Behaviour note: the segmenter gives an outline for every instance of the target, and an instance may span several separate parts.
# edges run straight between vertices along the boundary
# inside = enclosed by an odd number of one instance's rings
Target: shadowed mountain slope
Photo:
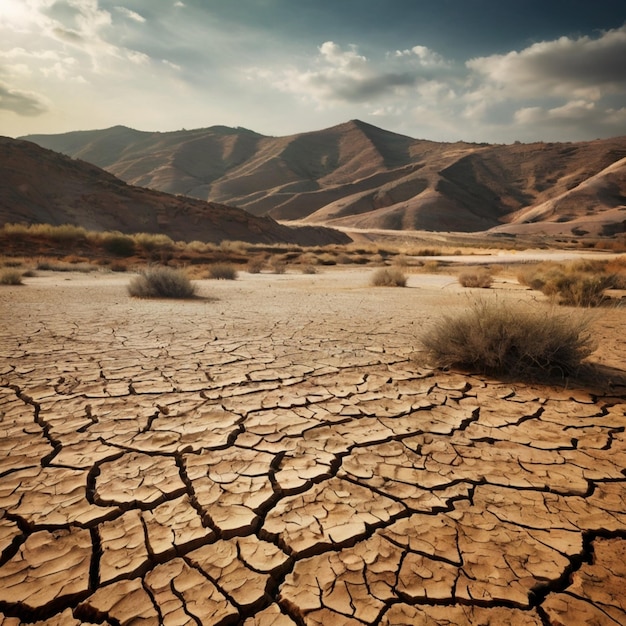
[[[626,192],[623,160],[626,156],[626,137],[575,143],[545,143],[502,145],[436,142],[414,139],[355,120],[327,129],[283,137],[267,137],[242,128],[217,127],[167,133],[140,132],[120,126],[104,130],[28,137],[41,145],[94,163],[133,184],[237,206],[257,215],[344,227],[467,231],[498,230],[538,232],[544,227],[555,232],[570,233],[585,230],[595,233],[621,232]]]
[[[31,142],[0,137],[0,224],[11,222],[28,224],[45,223],[56,225],[70,223],[92,230],[118,230],[124,233],[144,232],[166,234],[175,240],[217,242],[225,239],[265,243],[284,242],[312,245],[350,241],[347,236],[337,231],[320,227],[306,227],[292,228],[279,224],[269,217],[255,216],[241,209],[191,198],[177,196],[129,185],[98,167],[43,148]]]

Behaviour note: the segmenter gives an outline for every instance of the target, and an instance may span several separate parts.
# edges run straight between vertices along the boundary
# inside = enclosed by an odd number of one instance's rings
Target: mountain
[[[256,215],[267,215],[280,220],[302,220],[309,223],[351,228],[409,229],[468,232],[495,229],[506,232],[609,233],[624,231],[626,196],[626,137],[575,143],[544,143],[501,145],[431,142],[397,134],[354,120],[328,129],[282,137],[268,137],[243,128],[214,127],[172,132],[142,132],[119,126],[104,130],[73,132],[60,135],[34,135],[27,138],[47,148],[95,163],[131,184],[240,207]]]
[[[75,224],[90,230],[116,230],[126,233],[142,232],[166,234],[175,240],[217,242],[224,240],[239,240],[257,243],[297,243],[303,245],[320,245],[350,241],[347,236],[337,231],[325,228],[308,226],[292,228],[279,224],[271,218],[255,216],[241,209],[191,198],[174,196],[166,193],[130,185],[94,165],[43,148],[31,142],[0,137],[0,225],[8,222],[23,223]]]

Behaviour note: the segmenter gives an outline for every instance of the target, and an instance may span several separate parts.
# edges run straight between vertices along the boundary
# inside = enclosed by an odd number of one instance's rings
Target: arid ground
[[[0,291],[0,625],[28,623],[69,626],[81,624],[242,624],[246,626],[472,624],[626,624],[626,387],[622,378],[626,351],[626,309],[603,309],[594,322],[600,348],[592,359],[607,367],[601,385],[522,383],[431,369],[418,349],[417,338],[439,314],[465,307],[473,294],[447,275],[410,274],[407,288],[370,288],[371,268],[326,270],[316,275],[241,274],[237,281],[199,281],[200,299],[181,301],[132,299],[126,292],[130,274],[45,273]],[[501,279],[481,297],[530,300],[547,309],[543,296]]]

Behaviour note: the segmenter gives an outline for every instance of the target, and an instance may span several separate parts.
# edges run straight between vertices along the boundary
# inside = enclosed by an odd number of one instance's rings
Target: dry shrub
[[[562,376],[573,374],[593,351],[595,347],[589,328],[591,320],[588,315],[574,315],[570,312],[559,314],[553,309],[548,311],[520,303],[486,302],[479,300],[472,303],[467,310],[458,315],[443,315],[420,339],[420,343],[435,364],[446,367],[457,366],[484,373],[504,374],[516,377],[534,377],[542,374],[546,375],[558,374]]]
[[[618,273],[607,272],[608,265],[606,261],[591,260],[581,260],[562,264],[556,263],[541,263],[524,269],[519,272],[517,278],[519,283],[540,291],[545,295],[553,298],[562,305],[584,307],[592,307],[599,306],[607,300],[605,290],[613,288],[619,288],[623,280]]]
[[[102,234],[101,239],[101,244],[104,249],[111,254],[121,257],[129,257],[135,255],[135,243],[132,237],[118,232],[107,232]]]
[[[227,253],[232,253],[236,254],[245,255],[251,245],[246,242],[237,240],[222,240],[218,246],[220,251]]]
[[[269,260],[269,265],[270,269],[273,274],[284,274],[286,271],[286,263],[281,257],[275,256]]]
[[[229,263],[214,263],[208,266],[208,278],[212,279],[225,280],[235,280],[237,277],[237,272],[234,265]]]
[[[264,262],[262,258],[257,257],[249,260],[247,266],[247,271],[252,274],[257,274],[261,272],[264,266]]]
[[[317,258],[317,263],[321,265],[328,266],[335,265],[339,262],[345,264],[350,263],[349,258],[346,254],[337,256],[333,254],[329,253],[321,253]],[[340,256],[342,260],[339,260]]]
[[[442,256],[443,253],[441,249],[435,248],[421,248],[423,249],[418,249],[416,252],[416,256]]]
[[[396,268],[380,268],[373,273],[371,280],[371,284],[374,286],[397,287],[406,287],[407,278],[405,274],[400,270]]]
[[[5,285],[22,285],[22,272],[14,269],[8,269],[0,272],[0,284]]]
[[[187,276],[183,271],[167,267],[157,267],[146,270],[132,280],[128,286],[128,291],[131,296],[143,298],[190,298],[195,295],[196,289]]]
[[[478,269],[470,269],[462,272],[458,277],[458,281],[463,287],[474,288],[490,288],[493,282],[493,275],[487,268],[480,268]]]
[[[440,267],[440,265],[439,261],[426,261],[422,266],[422,271],[426,273],[437,273]]]
[[[318,271],[315,265],[309,263],[301,266],[301,270],[303,274],[316,274],[319,272]]]
[[[392,262],[394,266],[401,267],[407,267],[409,264],[409,259],[406,255],[402,254],[399,254],[394,257]]]
[[[174,247],[174,241],[168,236],[164,234],[144,233],[138,233],[131,236],[137,246],[145,252],[166,251],[172,250]]]

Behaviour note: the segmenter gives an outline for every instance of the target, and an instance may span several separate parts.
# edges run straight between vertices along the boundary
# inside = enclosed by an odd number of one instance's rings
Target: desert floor
[[[26,286],[0,288],[0,624],[244,624],[248,626],[404,624],[626,624],[626,387],[622,378],[626,351],[626,308],[605,309],[594,320],[600,347],[592,359],[606,366],[601,392],[587,384],[547,386],[432,370],[419,351],[417,338],[438,315],[465,307],[476,292],[462,288],[447,274],[410,274],[408,288],[370,288],[371,268],[331,269],[315,275],[240,274],[238,281],[198,281],[201,298],[187,301],[134,300],[125,293],[130,274],[47,273],[25,280]],[[480,297],[531,300],[548,309],[541,296],[502,278]]]

